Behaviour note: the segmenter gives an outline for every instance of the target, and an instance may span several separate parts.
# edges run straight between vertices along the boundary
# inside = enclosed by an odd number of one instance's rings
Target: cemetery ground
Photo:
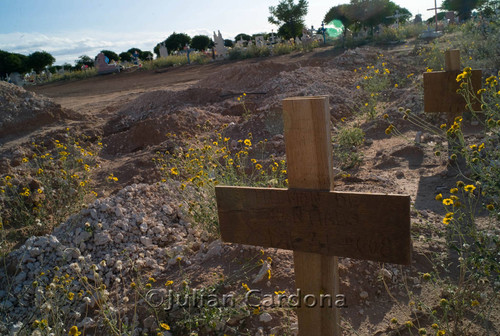
[[[335,191],[411,195],[412,264],[403,266],[339,257],[340,289],[347,305],[341,309],[343,335],[497,335],[500,331],[498,260],[498,132],[499,126],[497,68],[489,66],[493,60],[464,57],[461,64],[482,67],[486,101],[478,123],[470,112],[446,126],[446,115],[423,113],[423,72],[445,67],[439,55],[454,42],[446,35],[433,46],[414,40],[390,47],[365,46],[344,52],[327,48],[269,58],[230,61],[110,75],[32,87],[27,91],[1,83],[2,103],[9,115],[0,127],[2,148],[1,175],[2,197],[2,257],[0,299],[0,335],[14,330],[23,335],[70,334],[235,335],[293,335],[297,333],[296,312],[287,306],[248,306],[244,300],[248,290],[257,290],[250,301],[295,294],[292,251],[222,243],[218,235],[214,188],[216,184],[286,188],[288,183],[282,118],[282,99],[295,96],[327,96],[329,100],[334,161]],[[168,307],[168,290],[183,298],[197,288],[199,297],[205,295],[205,303]],[[235,307],[207,304],[207,295],[233,294]],[[463,159],[448,148],[447,135],[457,140]]]

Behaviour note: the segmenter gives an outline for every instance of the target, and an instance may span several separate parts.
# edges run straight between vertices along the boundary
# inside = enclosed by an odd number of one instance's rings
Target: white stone
[[[266,278],[268,274],[268,271],[271,270],[271,265],[266,261],[265,260],[261,268],[256,276],[252,282],[254,284],[259,282]]]
[[[140,239],[141,243],[147,247],[150,247],[152,244],[152,239],[148,237],[144,236],[141,236]]]
[[[359,295],[362,300],[363,298],[363,300],[368,298],[368,293],[365,291],[361,291]]]
[[[117,206],[115,209],[115,213],[116,217],[121,218],[123,217],[123,210],[119,207]]]
[[[111,241],[111,238],[109,232],[105,231],[101,232],[100,232],[95,235],[94,241],[97,246],[106,244]]]
[[[272,321],[272,317],[269,313],[265,312],[263,313],[259,316],[259,321],[262,322],[267,323],[271,321]]]

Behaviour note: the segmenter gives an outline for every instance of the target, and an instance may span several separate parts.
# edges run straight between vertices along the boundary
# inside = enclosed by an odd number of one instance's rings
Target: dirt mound
[[[243,64],[237,64],[199,82],[198,87],[215,88],[232,91],[248,92],[253,91],[261,87],[262,84],[284,71],[291,71],[299,67],[299,64],[283,64],[270,61],[256,61],[255,63]]]
[[[58,104],[49,99],[28,91],[15,85],[0,81],[0,110],[1,114],[0,125],[0,138],[20,132],[26,132],[57,121],[67,118],[76,118],[74,112],[64,109]]]
[[[360,66],[364,66],[375,63],[379,54],[380,50],[375,48],[368,47],[358,48],[346,50],[343,54],[336,57],[329,62],[328,66],[335,67],[340,67],[350,69]]]
[[[111,134],[105,138],[104,143],[106,147],[105,152],[113,155],[129,153],[138,151],[150,146],[159,144],[167,140],[166,133],[178,134],[187,133],[191,135],[200,132],[199,127],[203,125],[217,127],[225,123],[230,123],[233,119],[227,116],[222,116],[217,113],[208,112],[195,107],[184,107],[183,109],[160,117],[142,120],[131,123],[127,129],[116,133]]]

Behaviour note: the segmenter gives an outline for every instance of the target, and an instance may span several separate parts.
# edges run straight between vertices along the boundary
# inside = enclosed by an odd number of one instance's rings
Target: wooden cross
[[[322,295],[331,295],[334,301],[339,287],[337,256],[409,265],[411,260],[410,221],[410,197],[398,195],[338,192],[333,192],[332,148],[329,121],[328,97],[297,97],[283,100],[283,108],[289,189],[216,186],[216,193],[221,234],[223,240],[229,242],[293,250],[296,287],[305,295],[310,294],[318,298]],[[340,314],[338,308],[317,306],[312,309],[303,304],[297,311],[300,336],[327,336],[340,335]]]
[[[443,9],[441,7],[437,7],[437,0],[434,0],[435,6],[434,8],[427,9],[428,11],[430,10],[434,10],[435,12],[435,31],[438,32],[438,14],[437,10],[439,9]]]
[[[447,50],[445,53],[445,71],[429,72],[423,73],[424,89],[424,112],[447,112],[447,116],[448,128],[452,125],[456,117],[461,115],[466,109],[466,101],[457,91],[460,87],[460,82],[456,81],[457,76],[461,73],[460,60],[460,50]],[[482,70],[472,70],[471,82],[474,94],[481,88],[482,74]],[[477,100],[473,105],[473,110],[480,110],[480,104]]]

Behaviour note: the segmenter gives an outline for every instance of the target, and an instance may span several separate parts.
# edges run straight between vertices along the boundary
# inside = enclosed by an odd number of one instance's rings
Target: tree
[[[139,59],[143,61],[147,61],[148,60],[153,59],[153,53],[149,51],[142,51],[139,55]]]
[[[281,0],[278,5],[269,7],[270,15],[268,18],[269,23],[279,26],[278,33],[281,36],[287,39],[301,35],[304,27],[304,17],[308,11],[308,0],[299,0],[296,5],[293,0]]]
[[[102,50],[101,53],[103,53],[111,62],[111,60],[118,61],[120,60],[119,56],[115,52],[108,50]]]
[[[28,57],[22,54],[12,53],[0,50],[0,77],[6,77],[6,75],[15,72],[24,73],[28,71],[28,67],[27,63]]]
[[[134,53],[137,53],[139,56],[142,52],[142,50],[138,48],[129,48],[131,49],[127,50],[128,53],[132,55],[134,55]]]
[[[158,43],[154,48],[153,51],[156,55],[158,59],[160,56],[160,51],[159,53],[160,44],[162,43]]]
[[[130,53],[126,52],[123,52],[119,54],[119,56],[120,60],[126,62],[130,62],[132,61],[132,57]]]
[[[86,55],[81,55],[78,60],[75,61],[75,69],[79,69],[83,66],[93,67],[94,63],[94,60],[88,56]]]
[[[191,41],[191,47],[195,49],[200,51],[204,50],[208,48],[210,44],[210,39],[208,36],[204,35],[197,35],[193,37]]]
[[[441,7],[448,10],[458,12],[458,17],[459,15],[460,20],[466,20],[470,18],[472,10],[483,5],[485,2],[485,0],[443,0]]]
[[[35,72],[40,73],[46,67],[52,65],[55,61],[55,59],[50,53],[43,51],[39,52],[35,52],[29,55],[28,58],[28,67],[33,69]]]
[[[438,22],[444,19],[445,19],[446,13],[444,12],[439,12],[437,15]],[[435,21],[435,15],[426,20],[427,25],[428,24],[433,24]]]
[[[399,22],[402,23],[406,23],[412,16],[411,12],[407,9],[398,5],[391,1],[387,1],[386,8],[386,12],[390,13],[389,14],[388,16],[394,16],[397,11],[400,15],[406,15],[399,18]],[[397,22],[397,18],[392,18],[384,17],[380,23],[381,23],[385,25],[389,25],[393,24]]]
[[[401,7],[389,0],[351,0],[350,4],[339,5],[331,8],[329,12],[325,16],[325,21],[329,22],[335,19],[340,20],[343,24],[345,28],[352,27],[356,30],[363,26],[371,28],[372,32],[374,27],[380,24],[390,25],[396,22],[397,18],[388,18],[395,15],[396,11],[400,14],[405,14],[405,16],[399,18],[399,22],[403,23],[411,17],[411,13],[405,8]],[[344,35],[346,32],[344,28]]]
[[[224,42],[224,46],[227,47],[233,47],[233,41],[229,39],[225,39]]]
[[[174,32],[164,41],[166,48],[170,51],[178,50],[182,50],[186,44],[190,44],[191,40],[191,39],[187,34],[183,33],[177,33]]]
[[[235,41],[239,41],[241,37],[244,41],[249,41],[251,40],[251,36],[247,34],[243,33],[239,33],[241,34],[236,35],[234,39]]]

